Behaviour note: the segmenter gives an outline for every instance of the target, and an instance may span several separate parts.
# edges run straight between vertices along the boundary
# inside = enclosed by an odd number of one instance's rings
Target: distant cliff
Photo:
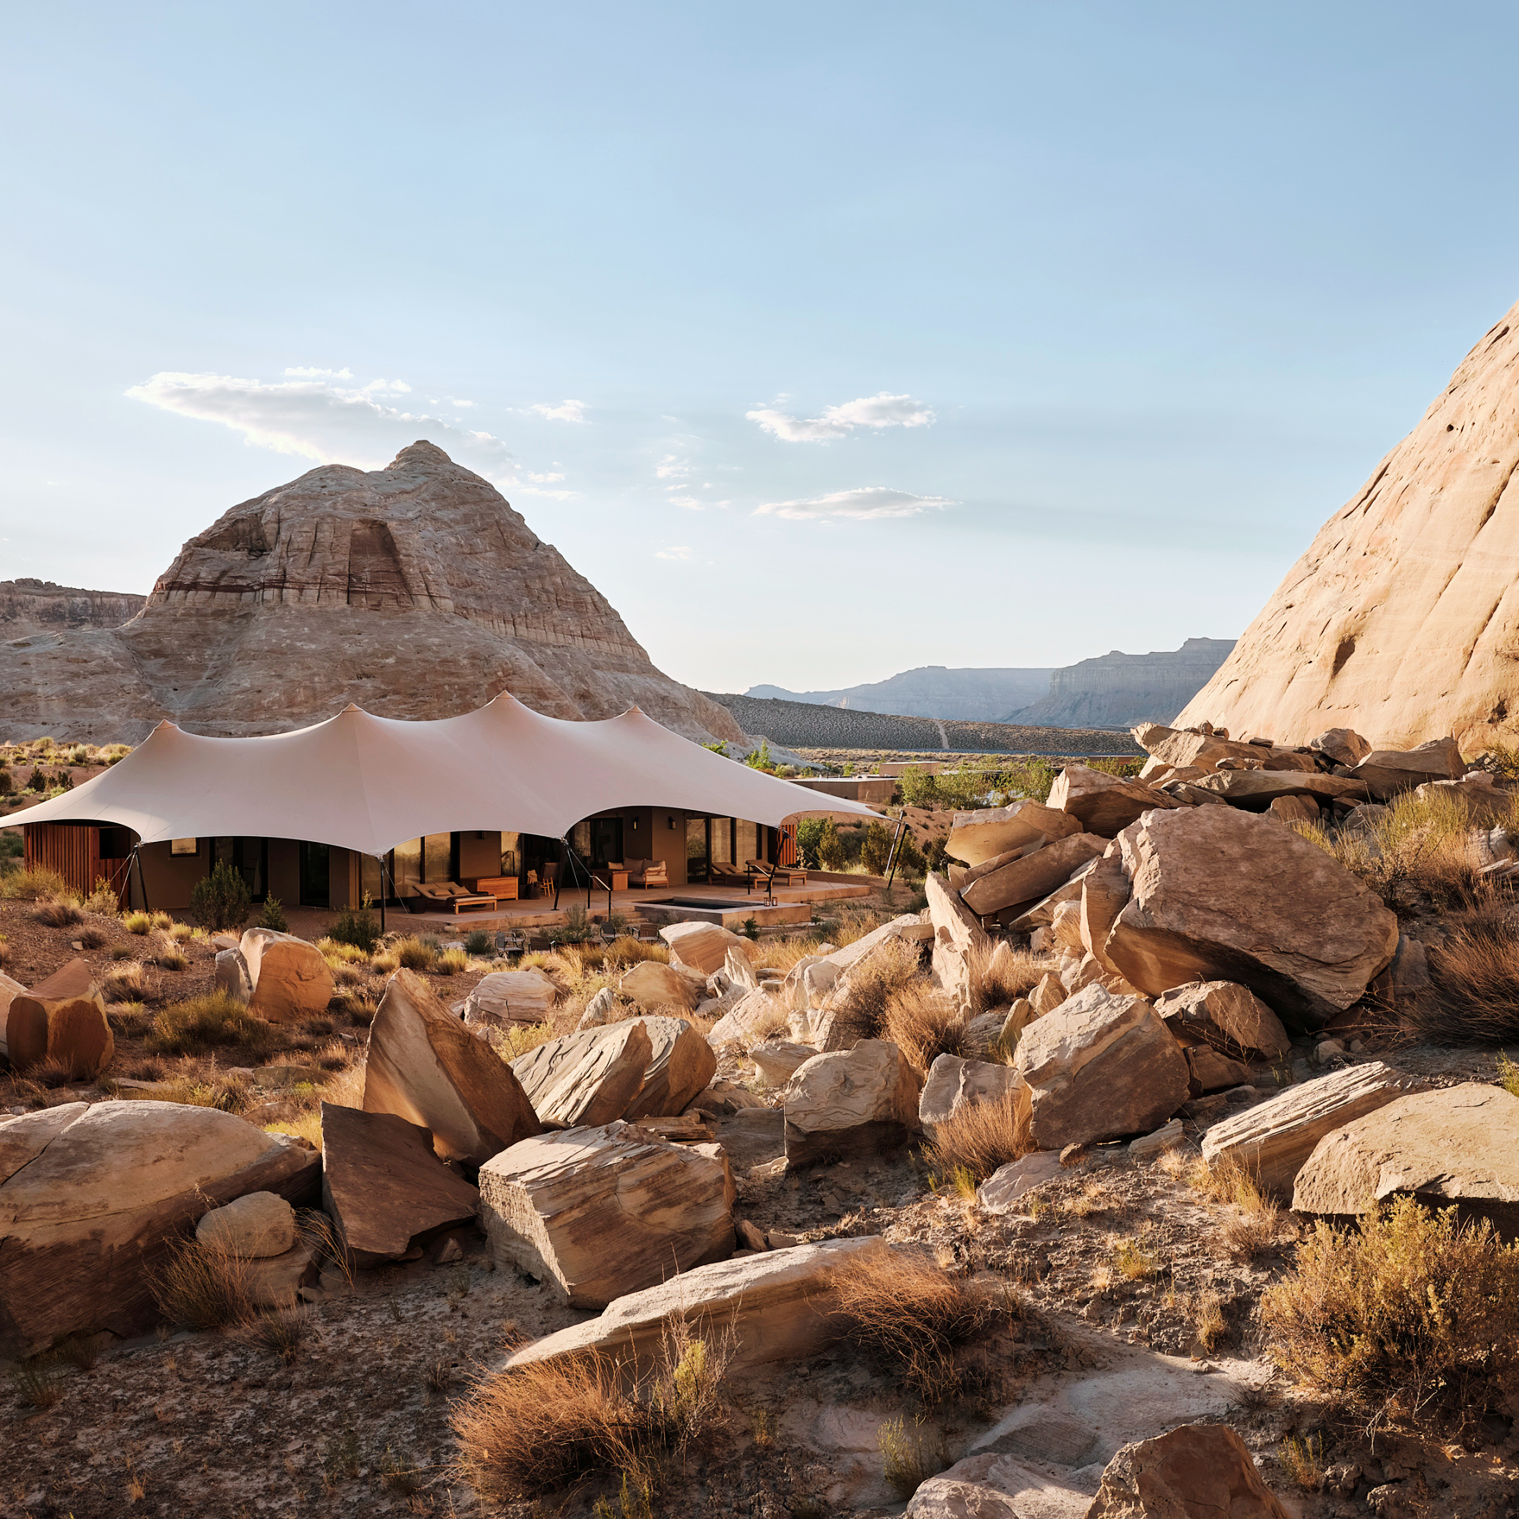
[[[997,721],[1006,711],[1038,700],[1050,690],[1050,668],[953,668],[930,666],[911,669],[881,681],[825,691],[794,692],[774,685],[756,685],[744,694],[755,699],[775,699],[881,713],[975,721]]]
[[[8,640],[41,632],[86,628],[110,629],[117,628],[140,612],[147,598],[142,595],[67,587],[30,577],[0,582],[0,640]]]
[[[1190,638],[1179,649],[1132,656],[1116,651],[1053,671],[1048,695],[1028,706],[1010,711],[1000,720],[1011,724],[1120,729],[1145,720],[1169,722],[1206,684],[1234,648],[1234,640]]]

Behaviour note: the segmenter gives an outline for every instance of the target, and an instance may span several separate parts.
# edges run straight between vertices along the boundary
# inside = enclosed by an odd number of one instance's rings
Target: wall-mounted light
[[[673,816],[667,816],[667,830],[671,831],[675,831],[675,821]]]
[[[636,816],[631,819],[631,825],[632,831],[637,831],[638,827],[638,820]]]

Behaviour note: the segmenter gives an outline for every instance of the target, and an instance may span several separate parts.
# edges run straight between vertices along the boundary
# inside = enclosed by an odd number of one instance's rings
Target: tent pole
[[[889,871],[887,883],[887,890],[891,889],[894,877],[898,853],[898,846],[905,823],[905,808],[903,813],[899,816],[897,829],[893,839],[888,862]]]
[[[384,854],[375,856],[379,866],[381,891],[380,904],[381,931],[382,935],[386,932],[386,907],[387,889]]]
[[[144,911],[150,911],[145,878],[140,858],[140,844],[133,847],[132,857],[137,867],[139,883],[142,895]],[[130,865],[128,874],[130,878]]]

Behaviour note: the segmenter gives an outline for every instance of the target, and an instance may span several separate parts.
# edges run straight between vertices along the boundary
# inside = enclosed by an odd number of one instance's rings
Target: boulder
[[[1073,901],[1078,901],[1085,879],[1101,864],[1100,859],[1092,859],[1077,868],[1066,882],[1007,923],[1008,929],[1018,933],[1031,933],[1052,924],[1056,912],[1061,905]]]
[[[1378,897],[1325,852],[1274,820],[1227,808],[1198,808],[1149,816],[1123,833],[1119,843],[1133,893],[1109,932],[1104,954],[1134,986],[1152,997],[1193,980],[1228,980],[1242,983],[1268,1003],[1291,1028],[1315,1031],[1359,998],[1370,981],[1390,962],[1397,943],[1397,920]]]
[[[1250,1057],[1274,1061],[1290,1052],[1291,1040],[1277,1016],[1246,987],[1230,981],[1192,981],[1162,993],[1155,1001],[1156,1010],[1173,1034],[1185,1044],[1204,1043],[1235,1059]]]
[[[245,1006],[251,1001],[253,987],[249,968],[240,948],[226,948],[216,952],[213,980],[214,988]]]
[[[1168,1151],[1179,1147],[1187,1142],[1183,1121],[1179,1118],[1174,1118],[1151,1133],[1132,1140],[1127,1147],[1127,1154],[1130,1160],[1141,1162],[1152,1160]]]
[[[1228,759],[1254,759],[1263,761],[1272,752],[1270,747],[1230,739],[1194,728],[1179,729],[1153,723],[1144,723],[1131,728],[1131,736],[1155,761],[1179,770],[1194,769],[1204,773],[1214,771],[1221,762]]]
[[[252,1014],[274,1024],[302,1022],[324,1016],[335,989],[332,971],[316,946],[293,935],[255,926],[243,934],[240,947],[253,989],[247,1006]]]
[[[175,1238],[209,1210],[252,1191],[269,1191],[300,1201],[314,1187],[319,1157],[288,1137],[269,1134],[234,1114],[185,1104],[133,1100],[70,1104],[24,1115],[0,1126],[0,1356],[27,1357],[65,1335],[107,1330],[124,1337],[143,1332],[159,1320],[149,1284]]]
[[[820,1007],[836,985],[841,973],[835,963],[825,958],[805,967],[802,979],[806,1008],[813,1009]]]
[[[0,1056],[7,1056],[7,1022],[10,1003],[16,994],[27,994],[27,988],[0,970]]]
[[[743,995],[725,1011],[717,1023],[708,1032],[706,1039],[714,1048],[727,1044],[734,1044],[746,1049],[788,1025],[788,1015],[784,1002],[765,991],[756,990]]]
[[[1307,795],[1292,794],[1274,796],[1267,809],[1270,815],[1285,823],[1300,822],[1316,823],[1320,821],[1321,815],[1318,803]]]
[[[699,990],[689,979],[671,966],[653,960],[640,962],[625,973],[619,981],[618,991],[644,1008],[673,1007],[687,1011],[693,1011],[701,998]]]
[[[951,830],[946,840],[945,851],[951,857],[973,867],[1009,851],[1021,848],[1040,838],[1055,840],[1079,831],[1079,822],[1067,813],[1030,799],[1022,799],[1006,807],[955,813]]]
[[[781,1039],[768,1039],[755,1044],[749,1051],[749,1057],[754,1062],[758,1079],[770,1086],[781,1086],[787,1083],[798,1068],[819,1053],[810,1046]]]
[[[621,1117],[640,1092],[654,1049],[643,1019],[634,1019],[550,1040],[511,1062],[511,1067],[540,1122],[568,1127],[605,1124]]]
[[[242,1259],[259,1259],[283,1255],[296,1245],[296,1215],[289,1202],[274,1193],[261,1191],[247,1194],[206,1213],[196,1225],[195,1234],[198,1243]]]
[[[1131,895],[1131,884],[1123,866],[1121,854],[1116,851],[1095,861],[1083,879],[1077,900],[1080,941],[1085,951],[1098,960],[1108,972],[1118,974],[1118,968],[1107,956],[1106,941],[1114,923]]]
[[[455,1171],[437,1157],[431,1132],[393,1113],[374,1113],[323,1103],[321,1107],[322,1155],[322,1201],[354,1263],[361,1270],[406,1256],[413,1243],[475,1220],[479,1205],[478,1192]]]
[[[1289,1519],[1288,1512],[1266,1487],[1245,1444],[1230,1427],[1220,1424],[1187,1424],[1155,1438],[1124,1446],[1105,1467],[1100,1487],[1085,1519]]]
[[[914,943],[922,943],[933,937],[934,932],[929,915],[905,914],[882,925],[842,948],[829,950],[823,961],[835,968],[839,975],[844,975],[890,940],[901,940]]]
[[[721,971],[727,978],[730,985],[739,987],[744,991],[758,990],[760,984],[758,976],[745,948],[739,947],[729,947]]]
[[[561,1301],[572,1306],[601,1308],[625,1294],[640,1291],[692,1267],[728,1256],[734,1248],[734,1186],[720,1145],[686,1146],[667,1143],[635,1125],[619,1121],[600,1126],[575,1128],[525,1141],[493,1158],[480,1171],[482,1217],[494,1258],[543,1280]]]
[[[618,1006],[615,995],[609,986],[603,986],[588,1002],[577,1027],[576,1032],[603,1026],[609,1022],[616,1021]]]
[[[1075,817],[1086,832],[1111,839],[1149,810],[1177,808],[1179,804],[1165,793],[1138,781],[1129,781],[1081,764],[1068,764],[1057,777],[1050,791],[1049,804]]]
[[[535,1025],[547,1022],[557,994],[555,983],[539,970],[490,972],[482,978],[464,999],[461,1010],[465,1024],[471,1027],[507,1027],[513,1024]]]
[[[392,1113],[431,1131],[438,1156],[479,1165],[501,1149],[541,1130],[536,1114],[517,1076],[486,1042],[472,1035],[443,1004],[421,976],[403,968],[391,976],[369,1030],[362,1109],[369,1113]]]
[[[1031,1089],[1031,1135],[1038,1149],[1054,1149],[1153,1130],[1172,1116],[1188,1097],[1189,1075],[1185,1056],[1149,1002],[1138,996],[1115,996],[1099,985],[1090,985],[1024,1030],[1017,1046],[1014,1064]]]
[[[930,872],[924,881],[933,935],[932,968],[934,980],[956,1003],[967,1007],[973,1003],[979,991],[978,959],[990,950],[990,940],[976,917],[939,875]]]
[[[1401,1097],[1330,1132],[1320,1139],[1296,1176],[1292,1204],[1295,1212],[1345,1217],[1360,1215],[1395,1195],[1410,1195],[1429,1208],[1456,1207],[1463,1221],[1485,1218],[1510,1242],[1519,1236],[1519,1098],[1496,1086],[1472,1083]]]
[[[1034,1462],[997,1452],[970,1455],[919,1485],[904,1512],[904,1519],[1084,1519],[1091,1500],[1080,1473],[1061,1478],[1049,1475],[1047,1453],[1041,1450]]]
[[[1379,749],[1371,752],[1353,767],[1354,779],[1364,782],[1375,799],[1383,801],[1427,782],[1456,779],[1464,774],[1466,767],[1456,740],[1452,736],[1430,740],[1410,750]]]
[[[1036,1151],[1018,1159],[1004,1164],[978,1188],[977,1201],[990,1212],[1008,1211],[1022,1198],[1046,1183],[1059,1179],[1065,1173],[1057,1151]]]
[[[1498,785],[1491,774],[1484,772],[1473,772],[1457,780],[1427,782],[1415,788],[1415,796],[1422,801],[1435,802],[1443,798],[1455,798],[1463,802],[1471,825],[1488,827],[1506,817],[1514,801],[1515,793]]]
[[[904,1144],[918,1127],[919,1081],[895,1043],[882,1040],[859,1040],[851,1050],[818,1054],[797,1069],[785,1091],[785,1148],[788,1164],[799,1165],[827,1157],[871,1154]]]
[[[1358,779],[1317,773],[1283,773],[1261,770],[1221,770],[1188,785],[1192,793],[1212,793],[1235,807],[1254,812],[1266,812],[1276,800],[1289,797],[1312,798],[1324,803],[1336,800],[1364,802],[1368,795],[1364,782]]]
[[[717,1058],[711,1044],[684,1019],[665,1017],[648,1017],[640,1020],[650,1040],[651,1052],[644,1071],[642,1086],[620,1116],[632,1120],[648,1117],[665,1117],[679,1115],[695,1097],[707,1088],[717,1069]]]
[[[1221,1053],[1208,1044],[1186,1047],[1185,1053],[1190,1075],[1189,1094],[1194,1097],[1252,1083],[1254,1074],[1248,1066]]]
[[[1104,853],[1108,841],[1094,834],[1078,832],[1053,841],[993,868],[980,867],[985,870],[961,890],[962,901],[977,915],[988,916],[1015,905],[1034,903],[1065,883],[1080,866]]]
[[[1307,747],[1322,754],[1331,761],[1347,768],[1353,767],[1372,752],[1372,745],[1358,733],[1346,728],[1334,728],[1326,731],[1309,740]]]
[[[647,1365],[660,1353],[666,1320],[675,1312],[700,1329],[720,1332],[731,1326],[735,1337],[732,1370],[811,1355],[843,1336],[848,1326],[830,1305],[832,1283],[841,1266],[853,1261],[887,1258],[890,1247],[876,1235],[794,1246],[696,1267],[664,1282],[615,1298],[599,1316],[527,1344],[507,1358],[507,1370],[595,1353],[618,1364]]]
[[[45,1058],[62,1065],[70,1080],[93,1080],[109,1066],[114,1056],[114,1041],[101,996],[94,992],[55,1000],[38,995],[41,988],[12,995],[6,1022],[6,1038],[9,1057],[17,1072],[23,1074]]]
[[[1059,976],[1052,972],[1047,972],[1030,992],[1028,1000],[1036,1017],[1041,1017],[1055,1010],[1066,1000],[1067,992]]]
[[[297,1305],[299,1288],[313,1283],[318,1273],[317,1253],[312,1244],[299,1240],[281,1255],[247,1260],[243,1264],[245,1287],[254,1306],[269,1308],[292,1308]]]
[[[669,947],[672,958],[707,976],[722,967],[730,948],[747,955],[746,941],[720,925],[702,921],[688,921],[669,924],[659,930],[660,936]]]
[[[1291,1197],[1296,1176],[1320,1140],[1327,1134],[1422,1087],[1422,1083],[1377,1061],[1348,1067],[1285,1090],[1269,1100],[1210,1127],[1202,1139],[1202,1156],[1211,1166],[1230,1162],[1250,1174],[1263,1189],[1281,1197]]]
[[[936,1137],[938,1127],[969,1107],[982,1102],[1002,1099],[1011,1094],[1023,1094],[1026,1103],[1026,1086],[1020,1073],[1013,1066],[965,1059],[942,1053],[932,1062],[919,1099],[918,1119],[929,1139]]]

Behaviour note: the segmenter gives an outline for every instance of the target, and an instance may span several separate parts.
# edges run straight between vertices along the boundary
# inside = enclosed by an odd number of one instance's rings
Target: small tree
[[[845,844],[832,817],[823,820],[824,825],[818,840],[817,851],[820,867],[825,870],[836,871],[841,870],[847,862],[848,854]]]
[[[259,926],[278,932],[288,932],[288,922],[279,899],[270,894],[266,899],[259,920]]]
[[[891,846],[891,835],[881,823],[870,823],[866,828],[861,850],[861,862],[868,874],[879,876],[885,873]]]
[[[338,942],[352,945],[366,954],[372,954],[381,936],[379,923],[371,909],[371,900],[366,893],[358,910],[344,906],[327,936]]]
[[[217,861],[211,874],[197,882],[191,892],[189,914],[201,926],[213,931],[243,928],[251,911],[251,896],[242,875],[225,861]]]

